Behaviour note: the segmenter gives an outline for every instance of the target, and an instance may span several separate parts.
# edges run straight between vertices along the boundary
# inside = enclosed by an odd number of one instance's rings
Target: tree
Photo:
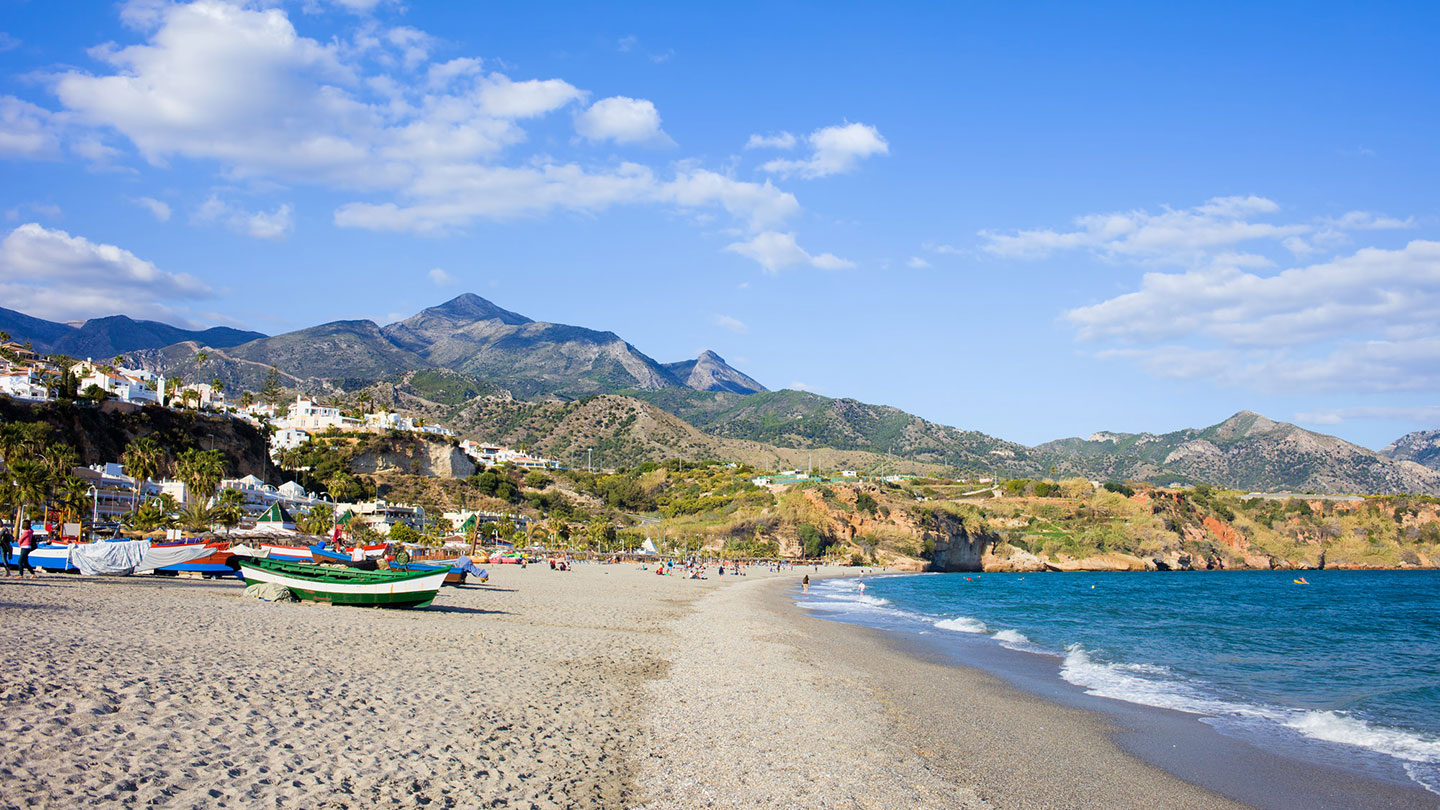
[[[125,358],[122,354],[117,354],[113,360],[113,365],[118,368],[125,366]]]
[[[392,542],[406,544],[416,544],[420,539],[420,535],[415,529],[404,523],[397,522],[391,526],[388,535],[388,539]]]
[[[177,517],[182,527],[193,532],[200,532],[208,530],[216,522],[218,510],[207,505],[203,500],[192,500],[179,510]]]
[[[268,373],[261,391],[261,395],[264,400],[272,406],[278,403],[282,391],[280,377],[278,371],[275,367],[271,366]]]
[[[96,384],[92,383],[79,393],[80,397],[93,403],[98,403],[110,398],[110,393]]]
[[[316,504],[297,518],[298,527],[305,533],[318,536],[328,534],[333,527],[335,515],[332,508]]]
[[[245,391],[241,393],[240,404],[241,408],[248,408],[255,403],[253,392]]]
[[[40,453],[45,446],[51,428],[47,423],[39,422],[27,423],[19,422],[0,424],[0,458],[7,466],[17,459],[32,458]]]
[[[223,452],[218,450],[203,451],[195,448],[191,448],[181,453],[177,461],[176,468],[177,477],[184,482],[194,499],[207,501],[214,496],[224,475],[225,462]]]
[[[131,441],[122,454],[122,463],[125,470],[134,480],[134,502],[137,509],[140,504],[143,482],[156,477],[161,473],[165,459],[164,452],[150,435]]]
[[[217,500],[215,520],[227,529],[227,533],[240,524],[244,514],[245,497],[238,489],[228,488],[220,492]]]
[[[61,509],[62,520],[79,523],[83,522],[85,514],[92,510],[91,485],[84,479],[74,475],[67,475],[60,482],[57,488],[57,506]]]
[[[16,490],[17,511],[15,518],[15,530],[17,534],[21,529],[24,507],[31,506],[44,509],[52,483],[51,470],[43,462],[29,458],[17,458],[8,463],[11,478]]]

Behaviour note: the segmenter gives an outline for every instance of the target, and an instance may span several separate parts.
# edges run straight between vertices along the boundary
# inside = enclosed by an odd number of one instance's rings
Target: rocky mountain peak
[[[464,293],[442,304],[428,308],[402,323],[408,323],[420,319],[437,317],[459,322],[468,322],[497,320],[508,325],[521,325],[534,322],[529,318],[502,308],[484,298],[472,293]]]
[[[665,368],[678,380],[687,387],[698,390],[745,394],[765,392],[766,388],[757,381],[732,367],[717,353],[706,349],[694,360],[666,364]]]

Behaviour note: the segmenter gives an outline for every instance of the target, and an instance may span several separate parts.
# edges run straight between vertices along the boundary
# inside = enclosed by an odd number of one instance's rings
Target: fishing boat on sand
[[[431,603],[445,580],[449,570],[404,572],[394,571],[364,571],[351,568],[324,566],[307,563],[286,562],[274,559],[242,558],[239,563],[245,582],[272,582],[287,588],[300,600],[352,605],[386,607],[425,607]]]
[[[34,567],[41,570],[59,572],[79,570],[70,560],[70,544],[39,543],[29,554],[28,561]],[[19,547],[14,547],[7,560],[11,566],[18,566],[20,551]]]

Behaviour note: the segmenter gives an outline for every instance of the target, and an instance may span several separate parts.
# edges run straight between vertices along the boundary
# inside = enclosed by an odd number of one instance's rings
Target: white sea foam
[[[964,633],[981,634],[988,632],[988,627],[980,620],[962,616],[951,619],[936,621],[934,627],[941,629]]]
[[[1077,643],[1068,647],[1059,672],[1067,682],[1084,687],[1089,694],[1196,714],[1209,715],[1235,714],[1235,707],[1220,701],[1205,697],[1182,681],[1174,678],[1168,669],[1146,664],[1107,663],[1094,660],[1090,653]]]
[[[1440,740],[1404,730],[1374,725],[1362,720],[1332,711],[1308,711],[1285,721],[1285,725],[1311,738],[1361,747],[1411,762],[1440,765]]]
[[[1015,650],[1034,652],[1039,649],[1031,643],[1029,638],[1018,631],[1010,629],[1006,629],[995,632],[992,637],[1003,646]]]
[[[1061,676],[1069,682],[1084,687],[1089,694],[1211,717],[1243,724],[1280,725],[1311,739],[1358,747],[1400,760],[1407,774],[1416,782],[1432,792],[1440,794],[1440,739],[1401,729],[1377,725],[1334,711],[1313,711],[1297,712],[1286,709],[1230,702],[1205,694],[1164,667],[1142,664],[1105,663],[1097,660],[1079,644],[1069,646],[1061,668]]]

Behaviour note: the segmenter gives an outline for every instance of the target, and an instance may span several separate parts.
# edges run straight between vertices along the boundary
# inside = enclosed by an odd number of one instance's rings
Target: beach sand
[[[631,565],[579,565],[574,572],[492,565],[490,586],[445,589],[428,610],[396,611],[247,600],[238,584],[142,577],[89,579],[51,574],[37,581],[0,580],[0,807],[120,806],[338,808],[380,807],[827,808],[1229,808],[1238,806],[1149,766],[1117,748],[1099,717],[1021,694],[979,672],[899,655],[873,632],[805,617],[793,604],[800,572],[691,580],[656,576]]]

